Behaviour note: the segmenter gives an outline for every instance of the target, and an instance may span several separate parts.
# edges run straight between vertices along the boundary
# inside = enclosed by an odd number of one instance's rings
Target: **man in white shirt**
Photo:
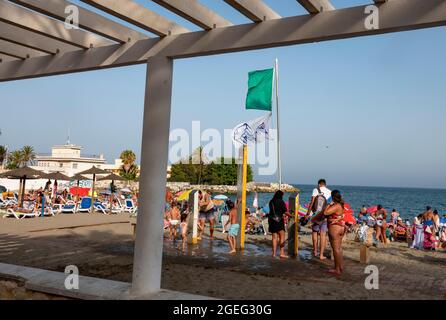
[[[324,255],[324,251],[326,244],[326,236],[328,229],[327,225],[327,221],[324,217],[324,219],[320,221],[314,221],[312,224],[312,233],[313,253],[317,258],[318,254],[321,261],[327,258]],[[309,213],[312,211],[319,195],[324,195],[327,204],[331,202],[331,190],[327,188],[325,179],[320,179],[318,182],[318,187],[313,190],[311,202],[309,208]],[[320,238],[319,241],[319,254],[318,251],[318,238]]]

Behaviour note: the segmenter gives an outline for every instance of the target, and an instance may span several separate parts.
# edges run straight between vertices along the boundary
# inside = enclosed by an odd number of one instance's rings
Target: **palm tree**
[[[3,164],[7,157],[7,148],[4,146],[0,146],[0,167],[4,165]]]
[[[10,169],[14,169],[18,168],[22,166],[22,152],[19,150],[17,150],[10,153],[9,153],[8,157],[8,161],[7,168]]]
[[[26,165],[31,164],[35,159],[36,155],[32,146],[26,145],[28,146],[24,146],[20,151],[22,154],[21,164]]]
[[[130,150],[123,150],[125,151],[121,152],[120,159],[121,159],[123,164],[121,170],[120,174],[125,178],[128,180],[135,180],[138,174],[138,169],[135,163],[136,159],[136,156],[134,152]]]
[[[190,158],[191,163],[197,166],[194,166],[197,170],[196,174],[197,178],[196,184],[200,185],[201,183],[205,165],[208,165],[210,162],[208,158],[204,152],[204,147],[200,146],[193,152]]]
[[[124,150],[120,155],[120,159],[121,159],[123,163],[123,167],[125,171],[128,171],[133,164],[134,166],[134,164],[136,160],[136,156],[134,152],[130,150]]]

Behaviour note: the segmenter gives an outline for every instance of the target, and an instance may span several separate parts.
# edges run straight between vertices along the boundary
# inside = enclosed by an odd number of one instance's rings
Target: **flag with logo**
[[[235,144],[239,146],[244,145],[251,143],[260,143],[266,140],[270,139],[270,122],[272,114],[268,113],[267,115],[257,118],[253,120],[244,122],[239,124],[233,129],[232,134],[232,139]]]

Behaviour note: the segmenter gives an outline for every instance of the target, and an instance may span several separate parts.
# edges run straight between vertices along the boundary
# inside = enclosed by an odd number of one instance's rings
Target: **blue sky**
[[[177,60],[175,66],[171,129],[180,128],[190,129],[192,120],[200,120],[202,128],[230,129],[239,122],[260,116],[261,112],[243,109],[248,71],[270,67],[277,56],[280,62],[280,84],[284,181],[295,183],[312,183],[320,177],[326,177],[331,184],[419,187],[446,187],[446,135],[442,132],[446,116],[445,63],[446,43],[440,40],[446,38],[446,28],[437,28],[409,32],[216,56]],[[71,132],[71,142],[82,145],[84,154],[104,154],[110,162],[123,150],[129,148],[140,154],[142,118],[144,95],[145,65],[115,69],[5,83],[0,83],[0,128],[2,132],[0,143],[14,149],[26,144],[32,145],[39,152],[50,152],[51,145],[65,143],[68,127]],[[267,2],[283,16],[296,15],[305,13],[294,0],[275,0]],[[202,1],[235,23],[249,22],[221,1]],[[368,1],[343,1],[332,1],[338,7],[367,3]],[[195,27],[170,13],[169,17],[195,31]],[[161,13],[166,11],[147,1],[138,1]],[[259,180],[273,180],[275,177],[263,177]]]

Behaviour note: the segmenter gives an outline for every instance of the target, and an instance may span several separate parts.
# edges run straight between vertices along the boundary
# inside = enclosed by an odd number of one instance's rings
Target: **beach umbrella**
[[[189,199],[189,197],[190,193],[194,190],[192,188],[191,190],[187,190],[182,192],[181,195],[178,196],[177,201],[184,201]]]
[[[127,180],[121,176],[114,173],[113,173],[98,179],[98,181],[104,181],[111,180],[110,191],[109,193],[110,197],[110,205],[112,204],[113,200],[113,191],[114,181],[122,181]]]
[[[114,173],[113,173],[98,179],[98,181],[107,181],[107,180],[111,181],[111,186],[113,186],[115,181],[123,181],[127,180],[123,177]],[[129,191],[130,193],[130,190]]]
[[[93,176],[92,191],[92,199],[91,203],[90,212],[93,212],[95,192],[95,189],[96,175],[106,174],[110,173],[102,169],[93,166],[89,169],[78,173],[80,175],[91,175]]]
[[[224,200],[224,201],[228,199],[229,198],[225,195],[218,195],[214,197],[214,199],[219,200]]]
[[[52,172],[47,174],[46,174],[44,178],[47,179],[53,180],[70,181],[73,179],[65,175],[60,172]]]
[[[87,180],[92,180],[78,173],[76,174],[72,177],[71,176],[70,181],[74,181]]]
[[[112,173],[104,177],[98,179],[98,181],[104,181],[108,180],[115,181],[122,181],[126,180],[125,178],[121,176],[114,173]]]
[[[13,179],[20,179],[19,196],[19,206],[23,206],[23,199],[25,191],[25,184],[27,179],[34,179],[45,178],[46,174],[44,172],[33,169],[29,167],[25,166],[26,167],[11,170],[0,174],[0,178]]]
[[[131,190],[127,188],[122,188],[120,191],[124,193],[131,193]]]

